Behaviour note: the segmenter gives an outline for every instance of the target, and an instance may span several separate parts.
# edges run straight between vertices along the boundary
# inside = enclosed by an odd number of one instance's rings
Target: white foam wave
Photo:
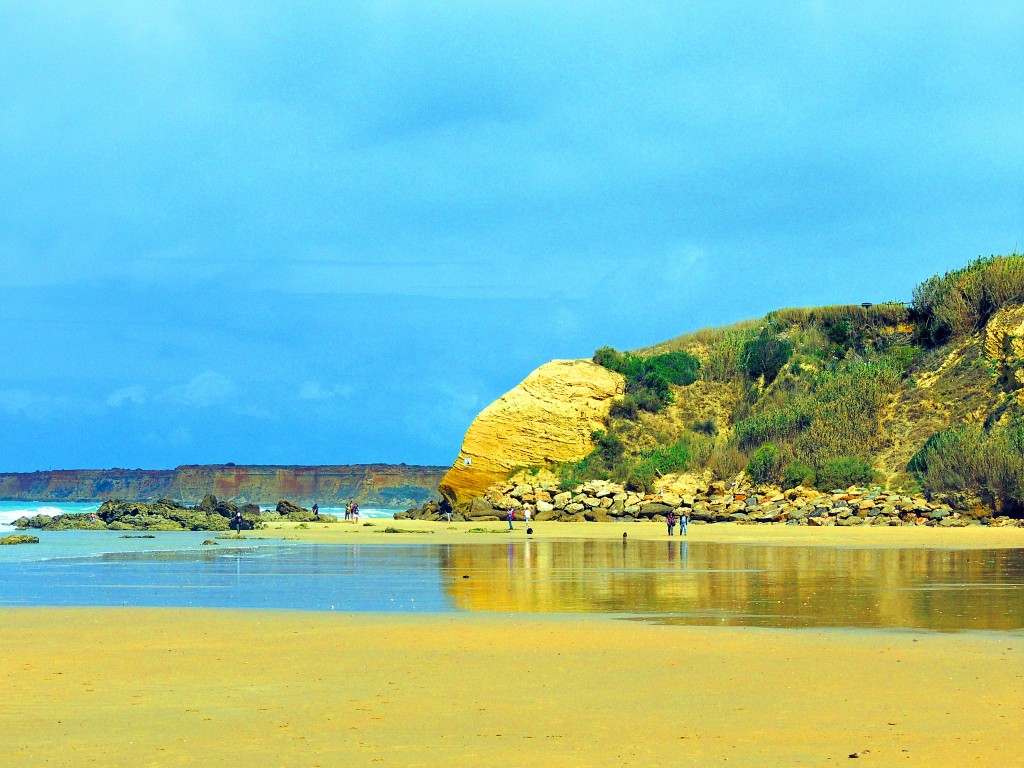
[[[8,527],[18,518],[26,516],[33,516],[38,513],[34,510],[24,509],[19,509],[17,510],[6,510],[0,511],[0,525]],[[52,516],[54,513],[46,513]]]

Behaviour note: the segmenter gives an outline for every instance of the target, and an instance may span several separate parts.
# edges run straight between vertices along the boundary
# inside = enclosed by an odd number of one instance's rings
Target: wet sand
[[[181,609],[0,608],[3,765],[206,766],[660,766],[818,766],[847,763],[852,753],[871,766],[1014,765],[1024,748],[1024,633],[943,633],[665,626],[599,616],[486,613],[419,615],[344,614]],[[723,525],[691,527],[688,540],[789,546],[975,548],[1024,546],[1023,529],[828,528]],[[375,520],[374,525],[284,526],[245,535],[294,538],[317,542],[414,543],[502,542],[526,537],[523,524],[508,532],[506,523],[439,523]],[[663,524],[537,523],[538,538],[667,539]],[[384,534],[386,526],[420,533]]]
[[[973,526],[961,528],[884,526],[820,527],[756,524],[719,523],[700,525],[690,524],[687,541],[804,546],[889,548],[914,547],[949,549],[1024,548],[1024,528]],[[522,540],[527,537],[525,523],[516,520],[514,530],[509,531],[507,522],[443,522],[378,519],[349,523],[318,524],[272,523],[262,530],[243,532],[247,537],[292,539],[320,543],[343,543],[356,541],[366,543],[477,543]],[[648,522],[620,523],[592,523],[542,522],[533,524],[534,533],[529,536],[535,540],[582,539],[621,539],[625,532],[630,540],[669,540],[665,523]],[[402,533],[384,533],[385,528],[397,529]]]
[[[858,766],[1016,765],[1024,745],[1024,638],[1019,634],[948,634],[667,627],[606,618],[461,614],[428,616],[157,609],[7,609],[0,611],[3,759],[4,766],[77,765],[132,766],[782,766],[846,764],[858,752]]]

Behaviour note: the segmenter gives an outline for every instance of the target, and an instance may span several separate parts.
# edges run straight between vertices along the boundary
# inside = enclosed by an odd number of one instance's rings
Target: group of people
[[[532,514],[532,510],[528,507],[523,507],[523,517],[528,529],[530,528]],[[514,530],[513,523],[515,515],[515,507],[508,509],[507,518],[510,530]]]
[[[688,531],[688,524],[689,520],[687,515],[680,515],[677,517],[673,511],[669,511],[666,518],[667,527],[669,536],[673,536],[678,521],[680,536],[686,536]]]
[[[346,506],[345,509],[344,519],[347,521],[358,522],[359,516],[359,507],[358,503],[351,499]]]

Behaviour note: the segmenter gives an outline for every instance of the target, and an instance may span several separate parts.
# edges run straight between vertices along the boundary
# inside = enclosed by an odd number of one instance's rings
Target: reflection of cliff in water
[[[681,539],[661,542],[555,542],[519,541],[503,545],[442,548],[442,566],[450,572],[447,589],[456,606],[464,610],[528,612],[609,612],[658,616],[671,623],[799,627],[808,626],[922,628],[941,630],[1014,630],[1024,628],[1024,550],[837,549],[694,543]]]

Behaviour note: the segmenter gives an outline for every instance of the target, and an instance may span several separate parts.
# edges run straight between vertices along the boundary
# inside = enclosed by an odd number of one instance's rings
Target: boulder
[[[306,511],[299,505],[289,500],[280,500],[276,506],[277,513],[283,515],[300,515]],[[214,503],[212,511],[216,510],[216,503]],[[204,509],[203,505],[201,504],[199,509]]]

